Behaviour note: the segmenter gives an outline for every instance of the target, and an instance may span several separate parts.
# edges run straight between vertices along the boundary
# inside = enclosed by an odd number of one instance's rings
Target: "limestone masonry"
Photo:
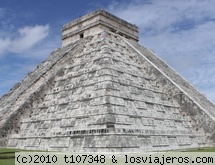
[[[134,152],[179,149],[214,145],[215,137],[215,106],[204,96],[147,48],[138,45],[138,28],[131,24],[103,10],[98,10],[91,13],[63,26],[62,33],[62,47],[52,52],[48,59],[42,63],[32,72],[27,75],[20,83],[15,85],[9,92],[0,99],[0,146],[5,147],[41,150],[88,152],[100,151],[109,152],[115,151],[124,152]]]

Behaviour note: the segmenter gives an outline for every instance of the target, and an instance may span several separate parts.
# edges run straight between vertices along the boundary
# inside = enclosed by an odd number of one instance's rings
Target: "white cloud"
[[[32,27],[28,26],[18,29],[18,32],[16,36],[14,37],[12,37],[14,34],[6,38],[0,38],[0,55],[3,55],[7,53],[21,53],[25,51],[30,49],[37,44],[47,37],[49,33],[49,25],[37,25]]]
[[[50,29],[49,25],[37,25],[32,27],[28,26],[18,29],[16,33],[12,33],[11,35],[5,35],[8,37],[2,37],[0,32],[0,60],[1,65],[0,70],[0,97],[9,90],[12,86],[20,81],[25,77],[27,73],[34,70],[39,63],[47,58],[51,52],[55,49],[60,46],[60,38],[56,39],[56,35],[54,34],[50,35]]]
[[[214,13],[215,13],[214,9],[215,1],[207,0],[173,0],[175,1],[169,0],[154,0],[146,1],[134,0],[129,3],[114,3],[108,6],[108,10],[113,13],[124,19],[128,20],[128,21],[138,25],[142,31],[148,31],[147,27],[154,30],[159,30],[163,29],[163,30],[171,28],[171,26],[182,21],[186,20],[199,21],[203,18],[211,19],[215,17]]]
[[[25,27],[18,30],[20,36],[13,40],[12,43],[12,51],[17,53],[22,52],[31,48],[45,38],[46,38],[49,33],[49,25],[37,25],[33,27]]]
[[[190,71],[190,75],[192,75],[191,79],[194,84],[194,85],[198,85],[199,87],[203,89],[210,88],[215,88],[214,83],[215,85],[215,75],[214,77],[215,69],[215,65],[211,63],[212,64],[207,64],[194,68]]]
[[[0,18],[2,18],[5,14],[5,9],[4,8],[0,8]]]
[[[140,28],[140,44],[153,49],[164,61],[166,61],[181,74],[207,95],[211,100],[215,101],[215,90],[215,80],[212,75],[215,75],[215,68],[214,70],[215,62],[215,10],[214,11],[215,1],[207,0],[152,0],[148,1],[134,0],[132,2],[112,3],[107,9],[112,13],[136,25]]]
[[[167,31],[160,33],[155,36],[148,36],[146,37],[142,36],[144,41],[142,42],[156,50],[162,57],[182,73],[185,74],[187,73],[187,70],[198,65],[204,65],[204,63],[213,62],[215,59],[214,55],[215,53],[215,22],[208,21],[202,24],[196,25],[193,29],[184,30],[172,33]]]
[[[10,46],[11,44],[11,40],[9,38],[3,39],[0,38],[0,55],[4,53]]]
[[[29,58],[34,59],[36,58],[38,60],[44,60],[48,57],[50,53],[61,46],[61,40],[60,36],[55,35],[51,35],[51,36],[46,38],[46,39],[42,41],[38,44],[32,48],[22,52],[21,56],[25,58]]]

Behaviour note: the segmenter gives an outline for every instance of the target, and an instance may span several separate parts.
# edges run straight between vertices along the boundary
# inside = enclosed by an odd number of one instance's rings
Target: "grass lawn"
[[[25,150],[18,149],[4,148],[0,148],[0,165],[15,165],[15,161],[14,160],[15,156],[15,152],[20,151],[27,151]]]
[[[20,150],[18,149],[14,149],[0,148],[0,165],[15,165],[14,158],[10,158],[13,157],[15,157],[15,152]],[[9,158],[6,159],[2,159],[6,157],[7,157]]]
[[[0,164],[3,165],[15,165],[15,163],[14,159],[0,159]]]
[[[193,149],[189,149],[186,151],[191,152],[215,152],[215,147],[208,147],[206,148]]]

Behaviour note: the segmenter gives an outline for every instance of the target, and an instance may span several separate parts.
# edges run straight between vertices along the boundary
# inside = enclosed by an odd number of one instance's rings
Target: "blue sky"
[[[94,10],[102,8],[138,26],[140,31],[139,35],[140,39],[139,43],[151,49],[161,58],[165,61],[211,100],[215,103],[215,12],[214,8],[215,4],[215,0],[6,0],[0,0],[0,97],[7,92],[14,85],[22,80],[26,76],[28,72],[33,71],[35,67],[45,60],[54,49],[61,47],[61,29],[64,24],[73,20]]]

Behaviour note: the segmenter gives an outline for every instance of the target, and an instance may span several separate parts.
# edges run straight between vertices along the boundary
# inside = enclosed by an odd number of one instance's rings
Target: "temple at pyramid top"
[[[62,46],[65,46],[87,36],[94,35],[102,32],[103,31],[110,31],[118,34],[132,41],[137,42],[138,42],[138,27],[119,18],[101,9],[88,14],[77,19],[71,22],[64,25],[62,29]]]

